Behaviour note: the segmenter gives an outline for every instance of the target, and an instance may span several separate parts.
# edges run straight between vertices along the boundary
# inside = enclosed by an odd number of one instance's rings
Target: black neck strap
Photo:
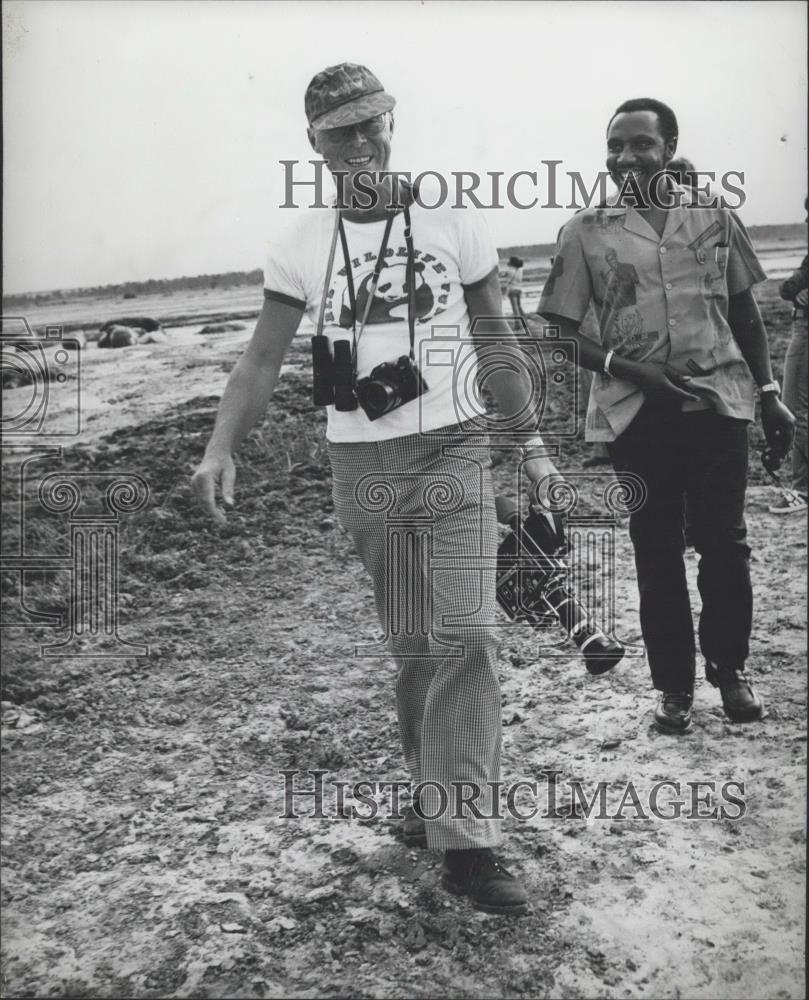
[[[365,305],[364,314],[360,319],[360,329],[357,333],[357,303],[349,251],[342,214],[339,214],[338,226],[345,267],[347,288],[352,326],[352,371],[355,379],[357,368],[357,349],[385,261],[385,254],[395,216],[391,214],[387,221],[367,295]],[[403,210],[405,227],[404,236],[407,252],[405,280],[407,290],[408,310],[409,350],[411,360],[415,360],[415,255],[411,229],[411,219],[408,203]]]
[[[415,288],[415,257],[410,214],[407,203],[404,208],[404,220],[405,224],[404,235],[407,250],[406,281],[408,296],[409,353],[411,361],[415,361],[415,323],[416,319]]]
[[[357,312],[357,304],[349,252],[342,214],[339,218],[339,230],[346,274],[347,287],[352,320],[352,328],[356,338]],[[383,236],[369,288],[369,294],[366,300],[366,305],[370,300],[376,288],[384,262],[385,253],[394,219],[392,214],[387,220]],[[361,317],[361,326],[364,326],[365,317]]]

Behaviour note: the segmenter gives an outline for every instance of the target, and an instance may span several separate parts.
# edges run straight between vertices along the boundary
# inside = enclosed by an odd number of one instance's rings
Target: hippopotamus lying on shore
[[[97,343],[98,348],[113,348],[130,346],[138,344],[163,343],[167,341],[166,335],[161,326],[156,320],[145,317],[127,317],[118,320],[108,321],[100,327],[100,336]]]
[[[127,326],[111,324],[104,327],[97,343],[97,348],[118,348],[130,346],[139,343],[139,331]]]

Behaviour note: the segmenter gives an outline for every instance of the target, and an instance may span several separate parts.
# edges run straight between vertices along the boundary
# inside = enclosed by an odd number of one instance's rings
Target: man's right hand
[[[217,453],[205,456],[191,479],[191,486],[198,505],[215,521],[220,524],[226,524],[226,518],[223,510],[216,505],[216,487],[220,484],[224,503],[230,507],[234,504],[233,495],[235,480],[235,467],[230,453]]]
[[[659,365],[648,363],[637,363],[630,378],[643,392],[648,400],[660,403],[681,403],[685,401],[696,401],[700,397],[688,391],[690,378],[679,373],[669,365]]]

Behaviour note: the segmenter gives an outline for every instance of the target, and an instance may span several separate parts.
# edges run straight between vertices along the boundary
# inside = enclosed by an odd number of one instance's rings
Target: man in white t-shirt
[[[339,209],[305,209],[284,240],[272,242],[265,272],[265,302],[254,336],[227,383],[209,446],[192,482],[200,501],[215,519],[224,519],[214,500],[216,484],[231,505],[235,473],[231,454],[268,406],[286,351],[305,312],[315,325],[315,391],[329,404],[327,433],[335,508],[374,584],[377,612],[398,667],[396,698],[404,756],[415,785],[414,806],[405,817],[405,837],[444,851],[442,885],[487,912],[517,914],[527,910],[526,891],[500,864],[492,851],[501,841],[498,782],[501,726],[493,619],[497,537],[484,409],[474,383],[477,358],[495,350],[500,360],[485,377],[501,416],[529,438],[523,448],[525,473],[535,484],[556,473],[536,434],[536,404],[519,347],[502,316],[497,254],[481,216],[471,208],[436,207],[435,192],[400,191],[388,173],[395,101],[366,67],[343,63],[315,75],[305,94],[309,141],[341,184]],[[472,319],[484,318],[466,341]]]

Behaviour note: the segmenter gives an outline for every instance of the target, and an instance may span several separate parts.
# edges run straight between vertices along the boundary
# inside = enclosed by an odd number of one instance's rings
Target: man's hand
[[[210,455],[206,455],[194,474],[191,481],[192,491],[199,506],[214,520],[221,525],[226,523],[225,513],[216,504],[216,486],[220,484],[224,503],[228,506],[232,506],[235,480],[235,467],[230,453],[216,453]]]
[[[775,392],[763,394],[761,398],[761,417],[763,429],[767,443],[775,458],[780,461],[785,458],[792,444],[795,431],[795,418],[788,408],[782,403]]]
[[[219,406],[215,426],[203,459],[192,478],[192,490],[199,506],[214,520],[221,525],[226,523],[225,513],[216,505],[216,486],[220,485],[225,505],[232,506],[235,469],[231,454],[265,412],[278,379],[286,351],[296,332],[303,314],[303,308],[279,302],[272,298],[265,298],[255,331],[247,348],[231,373]]]
[[[685,401],[696,401],[699,397],[688,391],[689,377],[679,373],[669,365],[662,366],[650,363],[638,363],[633,366],[631,379],[643,392],[648,400],[660,403],[681,403]]]
[[[794,302],[798,305],[805,308],[809,299],[809,291],[805,288],[799,291],[795,297]]]
[[[523,467],[530,482],[528,491],[530,503],[533,505],[548,506],[540,503],[540,494],[544,499],[557,484],[564,484],[564,479],[548,456],[540,456],[528,457],[525,461]]]

